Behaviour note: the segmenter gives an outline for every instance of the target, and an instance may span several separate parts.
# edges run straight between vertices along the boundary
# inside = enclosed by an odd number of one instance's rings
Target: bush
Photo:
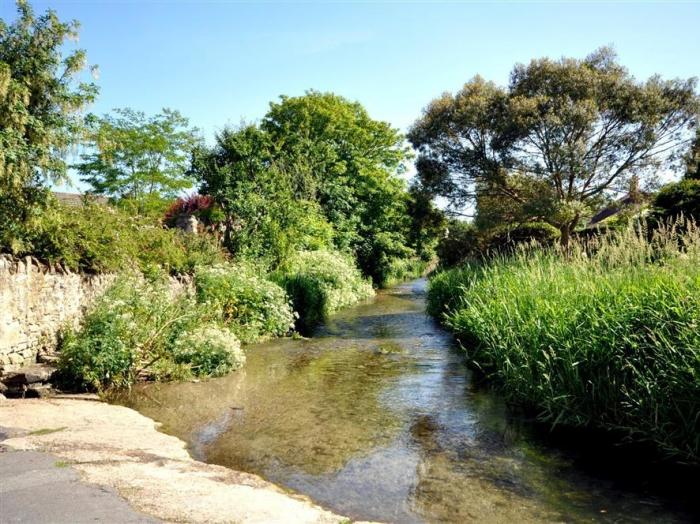
[[[222,375],[233,369],[241,368],[245,362],[245,355],[242,350],[239,340],[228,330],[215,325],[205,324],[190,331],[184,332],[176,339],[173,348],[173,358],[176,363],[187,365],[196,374],[217,376]]]
[[[415,278],[421,277],[424,273],[429,264],[429,262],[423,260],[418,257],[411,257],[409,258],[395,258],[390,260],[384,278],[383,287],[391,286]]]
[[[436,251],[441,267],[452,267],[466,260],[477,259],[481,258],[484,248],[484,239],[482,235],[473,223],[460,220],[451,220],[448,225],[447,234],[439,240]]]
[[[307,331],[325,319],[329,315],[345,307],[372,296],[374,292],[371,283],[364,279],[350,257],[331,251],[303,251],[297,253],[284,263],[272,277],[286,290],[299,316],[298,328],[303,331]]]
[[[370,277],[376,286],[382,288],[391,284],[394,273],[401,264],[401,260],[416,258],[415,252],[404,244],[404,240],[399,233],[378,232],[362,241],[356,250],[357,262],[364,275]]]
[[[520,251],[510,258],[497,257],[483,266],[466,266],[435,276],[429,288],[430,313],[440,316],[465,344],[470,360],[500,384],[510,401],[536,410],[540,418],[552,424],[596,427],[624,433],[635,439],[650,441],[660,448],[685,460],[698,461],[700,452],[700,329],[700,231],[690,222],[679,228],[665,227],[655,232],[649,241],[646,232],[631,230],[589,241],[588,250],[576,242],[563,254],[559,249]]]
[[[232,330],[243,342],[248,343],[286,334],[293,328],[295,316],[284,289],[275,283],[259,276],[260,271],[250,264],[241,263],[234,265],[222,265],[198,268],[195,274],[195,284],[197,299],[212,315]]]
[[[677,218],[682,215],[696,221],[700,221],[700,179],[685,179],[675,183],[669,184],[663,187],[656,196],[653,203],[654,209],[652,215],[652,219],[658,222],[663,222],[670,218]]]
[[[184,214],[196,216],[204,225],[210,226],[223,221],[225,217],[219,206],[216,205],[212,196],[193,194],[186,197],[179,198],[169,206],[164,215],[164,223],[170,227],[175,227],[178,217]]]
[[[128,387],[140,377],[146,376],[171,378],[192,375],[221,374],[241,366],[243,359],[235,336],[224,332],[210,320],[202,309],[185,293],[173,299],[167,282],[163,278],[150,281],[138,276],[121,276],[97,302],[94,308],[85,318],[81,328],[68,330],[63,339],[58,367],[62,380],[69,385],[83,389],[100,390],[109,387]]]
[[[535,243],[541,246],[551,246],[560,238],[560,231],[556,228],[547,223],[535,222],[531,223],[526,223],[513,227],[500,229],[494,232],[488,239],[486,247],[486,252],[493,254],[504,253],[512,253],[521,244]]]
[[[73,270],[89,272],[114,272],[135,266],[142,269],[154,265],[161,267],[171,273],[191,272],[196,265],[222,262],[224,256],[214,241],[208,237],[183,234],[177,231],[164,229],[158,222],[151,218],[130,215],[119,209],[86,201],[85,205],[77,207],[63,205],[55,202],[31,221],[12,245],[0,246],[3,250],[18,256],[30,255],[49,263],[60,263]]]

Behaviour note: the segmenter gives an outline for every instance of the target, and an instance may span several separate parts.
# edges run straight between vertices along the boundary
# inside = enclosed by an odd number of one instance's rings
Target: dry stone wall
[[[42,264],[29,257],[19,260],[6,256],[0,256],[0,373],[12,371],[37,360],[38,355],[52,352],[56,346],[57,335],[65,325],[78,323],[86,309],[113,281],[114,275],[89,275],[72,272],[63,267]]]

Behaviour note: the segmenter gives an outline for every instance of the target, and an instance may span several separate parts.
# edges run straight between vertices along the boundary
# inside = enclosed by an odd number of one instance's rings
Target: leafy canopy
[[[79,26],[78,21],[62,22],[51,9],[41,16],[36,16],[27,1],[21,0],[17,2],[18,18],[10,26],[0,19],[0,242],[5,245],[12,243],[19,227],[43,201],[46,191],[42,188],[45,180],[58,181],[65,179],[67,166],[64,157],[70,146],[80,139],[83,129],[82,109],[94,100],[98,90],[94,83],[81,81],[80,76],[86,65],[86,53],[79,49],[67,54],[62,53],[67,40],[77,39]]]
[[[422,232],[411,233],[411,228],[431,225],[437,220],[434,209],[422,202],[419,214],[412,218],[409,209],[412,199],[399,175],[408,156],[401,134],[387,123],[373,120],[361,105],[333,94],[311,91],[300,97],[281,97],[280,101],[273,103],[259,126],[247,125],[220,133],[213,149],[200,148],[195,155],[192,172],[202,181],[201,193],[212,194],[227,216],[227,246],[235,253],[251,253],[271,257],[273,262],[279,262],[293,250],[335,246],[354,254],[365,274],[373,277],[376,283],[384,281],[393,259],[414,256],[417,248],[426,252],[431,246]]]
[[[606,197],[627,188],[633,175],[649,183],[661,166],[674,166],[687,146],[689,130],[696,124],[699,107],[695,79],[666,81],[656,76],[639,83],[617,61],[612,50],[602,48],[583,60],[563,58],[559,60],[541,59],[515,66],[508,87],[503,88],[476,76],[454,95],[446,94],[431,103],[409,132],[409,138],[420,154],[417,165],[422,185],[434,193],[447,197],[454,209],[476,200],[479,213],[490,203],[504,207],[505,217],[523,220],[542,220],[560,229],[563,243],[567,242],[569,233]]]
[[[106,115],[100,118],[91,117],[90,150],[81,156],[81,162],[75,166],[84,182],[89,183],[95,193],[108,195],[120,199],[127,199],[135,203],[141,211],[149,201],[157,201],[163,198],[172,198],[184,189],[192,187],[193,183],[187,173],[191,152],[200,141],[197,128],[189,128],[189,121],[177,111],[165,108],[161,113],[151,116],[129,108],[115,110],[113,115]]]

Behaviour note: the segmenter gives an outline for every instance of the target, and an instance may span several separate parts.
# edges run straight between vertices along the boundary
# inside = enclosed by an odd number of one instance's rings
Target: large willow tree
[[[659,170],[679,166],[691,138],[699,107],[694,80],[662,80],[657,75],[644,82],[637,81],[617,61],[613,52],[604,48],[584,59],[534,60],[528,64],[514,66],[508,87],[501,87],[476,76],[454,95],[446,94],[431,103],[409,133],[409,139],[419,152],[418,173],[424,187],[448,199],[455,209],[474,202],[480,214],[496,207],[505,220],[543,220],[559,228],[563,244],[567,242],[571,233],[601,201],[626,190],[632,177],[650,183]]]
[[[48,181],[59,181],[65,178],[67,167],[65,156],[70,146],[80,137],[83,126],[81,111],[97,95],[97,87],[91,82],[81,82],[79,76],[86,66],[86,56],[84,50],[76,50],[68,54],[62,52],[66,41],[77,38],[79,25],[77,21],[62,23],[54,11],[49,10],[44,15],[36,16],[27,1],[17,1],[18,17],[10,26],[0,19],[0,245],[11,243],[17,231],[41,202],[45,193],[44,184]]]

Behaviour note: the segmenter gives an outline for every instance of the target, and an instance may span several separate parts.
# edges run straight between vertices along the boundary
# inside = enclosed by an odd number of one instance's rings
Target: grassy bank
[[[471,361],[499,384],[510,402],[535,410],[543,421],[575,427],[594,427],[614,431],[638,441],[647,441],[682,460],[700,460],[700,233],[695,225],[687,224],[682,233],[672,227],[656,232],[649,242],[647,233],[630,230],[617,236],[597,240],[587,246],[574,245],[566,255],[555,249],[522,251],[510,258],[497,258],[485,264],[468,265],[438,274],[429,284],[429,312],[441,318],[463,343]]]

